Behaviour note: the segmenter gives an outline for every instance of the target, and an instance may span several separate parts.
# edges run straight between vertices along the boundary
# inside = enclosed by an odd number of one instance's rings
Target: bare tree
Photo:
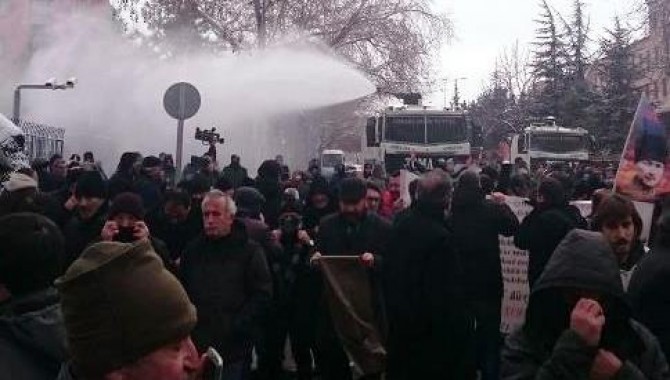
[[[129,18],[130,22],[145,22],[152,33],[149,38],[163,40],[176,38],[192,45],[203,44],[195,40],[200,39],[207,45],[214,44],[221,48],[235,51],[284,40],[288,37],[296,36],[318,44],[323,43],[348,59],[373,78],[380,88],[391,91],[406,90],[426,80],[430,71],[431,59],[441,43],[451,35],[451,25],[446,16],[432,11],[428,0],[255,0],[251,2],[239,0],[224,1],[206,0],[114,0],[118,9],[135,11],[136,18]]]

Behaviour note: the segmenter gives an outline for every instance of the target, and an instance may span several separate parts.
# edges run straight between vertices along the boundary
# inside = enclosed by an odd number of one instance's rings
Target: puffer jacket
[[[7,313],[0,318],[0,379],[39,380],[53,380],[58,374],[62,363],[67,360],[66,338],[62,315],[56,290],[52,288],[17,298],[10,302]]]
[[[531,293],[524,326],[509,336],[503,349],[501,379],[510,380],[588,379],[598,348],[614,353],[624,364],[615,379],[637,380],[648,379],[670,379],[668,365],[658,341],[649,330],[631,318],[631,312],[626,300],[615,256],[606,240],[600,234],[579,230],[571,231],[557,248]],[[566,300],[565,293],[579,291],[597,294],[603,306],[606,320],[598,347],[589,347],[578,334],[569,328],[570,316],[576,299],[569,304]]]

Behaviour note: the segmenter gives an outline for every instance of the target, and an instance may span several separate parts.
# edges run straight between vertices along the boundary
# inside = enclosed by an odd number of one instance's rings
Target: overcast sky
[[[504,48],[511,46],[518,40],[520,47],[528,50],[533,48],[529,45],[533,40],[537,26],[535,22],[541,11],[539,0],[433,0],[437,9],[448,12],[449,16],[453,23],[455,36],[442,50],[438,67],[438,73],[441,78],[451,78],[468,77],[458,83],[466,100],[472,100],[482,90],[484,82],[488,79],[495,65],[496,59]],[[621,15],[625,19],[630,19],[630,14],[638,0],[584,0],[595,40],[604,34],[604,28],[610,28],[616,15]],[[566,17],[570,15],[573,0],[549,0],[550,5]],[[444,93],[442,89],[438,92],[428,95],[429,101],[438,106],[444,106]],[[448,85],[448,98],[453,96],[453,80]]]

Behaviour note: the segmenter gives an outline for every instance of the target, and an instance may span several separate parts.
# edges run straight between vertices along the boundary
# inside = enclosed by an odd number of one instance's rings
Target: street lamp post
[[[21,90],[65,90],[74,88],[76,82],[76,78],[70,78],[63,84],[57,83],[55,79],[50,79],[44,84],[24,84],[18,85],[15,89],[14,93],[13,114],[13,122],[18,123],[20,118],[21,98]]]

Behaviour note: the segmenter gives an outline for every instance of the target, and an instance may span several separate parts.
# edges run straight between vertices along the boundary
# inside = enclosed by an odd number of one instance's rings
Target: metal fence
[[[65,131],[63,128],[58,128],[28,121],[20,120],[16,123],[22,130],[25,137],[25,147],[26,153],[31,160],[38,158],[48,159],[55,154],[63,154]]]

